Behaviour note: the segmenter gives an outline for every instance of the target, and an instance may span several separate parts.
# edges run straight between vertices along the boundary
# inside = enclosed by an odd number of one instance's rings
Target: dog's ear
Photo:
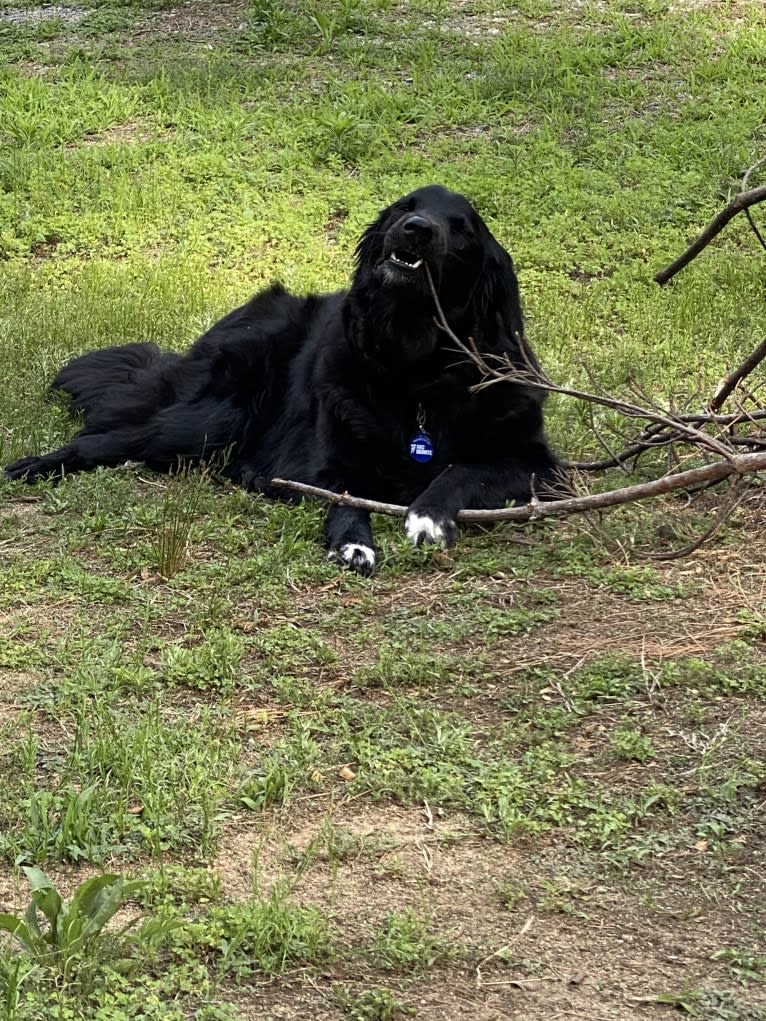
[[[478,319],[488,349],[507,352],[514,358],[537,365],[536,359],[524,337],[524,325],[518,283],[511,257],[507,251],[490,235],[486,250],[482,272],[476,295]]]
[[[361,236],[356,248],[355,258],[358,267],[371,266],[378,262],[382,252],[382,245],[385,223],[389,215],[390,209],[384,209],[373,222],[369,224]]]

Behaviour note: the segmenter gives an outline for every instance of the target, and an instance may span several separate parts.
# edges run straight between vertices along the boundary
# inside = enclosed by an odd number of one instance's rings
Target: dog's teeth
[[[418,269],[422,264],[422,257],[412,261],[400,255],[395,252],[391,252],[390,260],[409,269]]]

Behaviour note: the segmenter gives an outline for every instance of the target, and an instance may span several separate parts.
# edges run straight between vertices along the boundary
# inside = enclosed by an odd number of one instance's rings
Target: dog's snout
[[[406,219],[402,225],[403,232],[411,237],[421,240],[427,240],[433,235],[433,227],[430,221],[419,215],[411,215]]]

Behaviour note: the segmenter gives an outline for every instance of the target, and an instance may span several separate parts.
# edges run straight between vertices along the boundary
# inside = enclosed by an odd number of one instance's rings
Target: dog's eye
[[[462,217],[450,217],[449,222],[451,231],[455,233],[469,233],[469,229],[467,221]]]

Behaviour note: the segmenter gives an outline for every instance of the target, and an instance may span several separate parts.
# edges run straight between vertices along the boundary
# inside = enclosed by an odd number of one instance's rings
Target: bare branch
[[[689,263],[709,244],[738,213],[766,199],[766,186],[761,186],[745,191],[740,191],[710,222],[693,242],[689,246],[683,254],[666,267],[655,274],[654,279],[658,284],[663,285],[667,282]]]
[[[609,457],[588,461],[562,461],[562,467],[587,472],[599,472],[612,468],[624,466],[627,462],[649,450],[664,447],[680,441],[684,438],[670,431],[664,426],[657,428],[650,426],[634,437],[622,450]],[[702,413],[678,416],[681,421],[692,421],[701,424],[713,424],[732,429],[741,423],[752,423],[757,428],[757,423],[766,419],[766,409],[758,409],[750,412],[743,409],[736,414],[723,416],[712,413]],[[761,428],[760,434],[734,435],[726,435],[726,445],[746,447],[757,450],[766,446],[766,436]]]
[[[698,412],[677,416],[681,422],[691,422],[701,424],[711,424],[731,427],[744,422],[753,422],[766,420],[766,408],[759,408],[752,411],[746,411],[742,409],[735,413],[723,415],[711,412]]]
[[[663,425],[663,432],[656,431],[649,436],[646,430],[637,437],[635,441],[610,457],[592,461],[562,461],[563,467],[580,471],[598,472],[617,467],[622,467],[630,460],[649,450],[666,446],[678,440],[678,436],[666,432]]]
[[[748,376],[766,357],[766,338],[746,357],[741,364],[721,381],[709,405],[711,412],[717,412],[742,380]]]
[[[320,499],[335,505],[355,508],[391,516],[404,516],[408,510],[406,506],[375,501],[356,497],[346,492],[339,493],[299,482],[277,478],[271,479],[271,485],[280,488],[293,490],[304,496]]]
[[[733,456],[728,459],[673,474],[651,481],[596,494],[547,502],[540,501],[517,507],[487,510],[483,509],[468,509],[460,511],[457,516],[459,521],[481,523],[500,521],[529,521],[603,509],[645,499],[708,482],[717,482],[734,475],[743,475],[766,471],[766,451]],[[405,506],[362,499],[346,493],[337,493],[300,483],[276,478],[271,481],[275,487],[291,489],[305,496],[318,498],[330,503],[395,516],[404,516],[408,510]]]
[[[525,363],[524,368],[514,364],[508,355],[488,355],[479,351],[473,338],[462,341],[449,326],[427,264],[425,268],[436,310],[436,323],[456,345],[456,349],[476,365],[484,378],[473,389],[479,389],[501,382],[515,382],[522,385],[568,396],[615,410],[627,417],[647,419],[650,424],[630,442],[625,449],[597,461],[564,461],[562,467],[585,471],[600,471],[613,467],[621,467],[629,460],[652,448],[669,446],[681,441],[709,449],[719,457],[729,459],[734,457],[732,446],[745,446],[761,450],[764,441],[759,437],[727,437],[725,443],[696,427],[712,425],[732,428],[742,422],[766,418],[766,409],[747,411],[743,409],[732,415],[719,415],[718,411],[725,400],[742,380],[766,357],[766,340],[729,376],[721,383],[708,411],[687,414],[669,413],[657,407],[646,407],[607,395],[559,386],[551,381],[537,364],[523,336],[515,334],[519,352]]]
[[[449,326],[426,263],[425,268],[436,309],[436,323],[456,345],[456,349],[476,365],[484,378],[473,389],[480,389],[498,382],[511,382],[573,397],[616,410],[629,417],[646,419],[650,423],[627,449],[599,462],[574,464],[569,466],[595,470],[619,464],[653,447],[667,446],[683,440],[695,446],[714,451],[722,460],[687,470],[671,472],[658,479],[601,493],[548,501],[533,499],[524,506],[489,509],[465,509],[458,512],[457,519],[464,522],[530,521],[604,509],[654,497],[670,492],[714,485],[732,476],[739,478],[766,470],[766,437],[729,435],[726,443],[701,431],[697,426],[716,426],[732,430],[741,423],[766,418],[766,409],[760,408],[751,412],[739,406],[735,414],[719,414],[720,407],[737,386],[766,356],[766,340],[720,385],[707,411],[691,414],[676,414],[603,395],[555,385],[542,372],[524,338],[517,334],[516,341],[525,366],[519,368],[508,356],[486,355],[479,351],[473,338],[462,341]],[[368,500],[346,493],[338,493],[294,481],[274,478],[271,485],[342,506],[395,516],[403,516],[408,512],[405,506]],[[726,503],[706,534],[677,555],[692,551],[714,532],[743,497],[746,488],[736,486],[736,497]],[[757,447],[755,452],[737,455],[736,446]]]
[[[766,243],[757,225],[754,220],[750,211],[747,207],[744,211],[747,219],[752,230],[763,249],[766,250]]]
[[[752,174],[757,170],[766,164],[766,156],[759,159],[746,170],[743,176],[740,189],[743,193],[748,190],[749,180]]]
[[[742,478],[738,478],[732,488],[729,498],[722,503],[709,527],[692,542],[681,548],[665,553],[650,552],[643,555],[649,558],[666,561],[680,559],[693,553],[717,533],[733,512],[744,500],[748,492],[748,487],[742,484]]]
[[[518,332],[515,337],[522,357],[526,363],[526,368],[520,368],[512,363],[508,356],[486,356],[479,352],[472,337],[466,343],[458,337],[448,324],[426,262],[425,269],[437,312],[436,323],[466,356],[474,363],[485,378],[473,388],[480,389],[499,383],[514,382],[529,387],[576,398],[616,410],[628,417],[646,419],[663,425],[690,439],[693,443],[707,448],[719,456],[727,459],[732,457],[730,449],[724,444],[675,416],[665,414],[660,411],[641,407],[632,403],[606,395],[595,394],[554,384],[536,364],[524,337]]]
[[[766,157],[762,157],[747,169],[743,177],[740,190],[745,192],[748,188],[750,175],[766,163]],[[745,214],[752,229],[762,247],[766,250],[766,242],[756,224],[749,209],[745,209]]]
[[[643,419],[658,423],[676,433],[675,439],[685,438],[697,445],[708,448],[719,456],[727,458],[732,455],[725,444],[706,434],[678,416],[667,414],[655,409],[646,408],[621,399],[557,385],[547,380],[529,378],[523,373],[514,373],[509,374],[484,381],[480,386],[488,386],[501,381],[516,381],[528,386],[594,403],[615,410],[628,417]]]

